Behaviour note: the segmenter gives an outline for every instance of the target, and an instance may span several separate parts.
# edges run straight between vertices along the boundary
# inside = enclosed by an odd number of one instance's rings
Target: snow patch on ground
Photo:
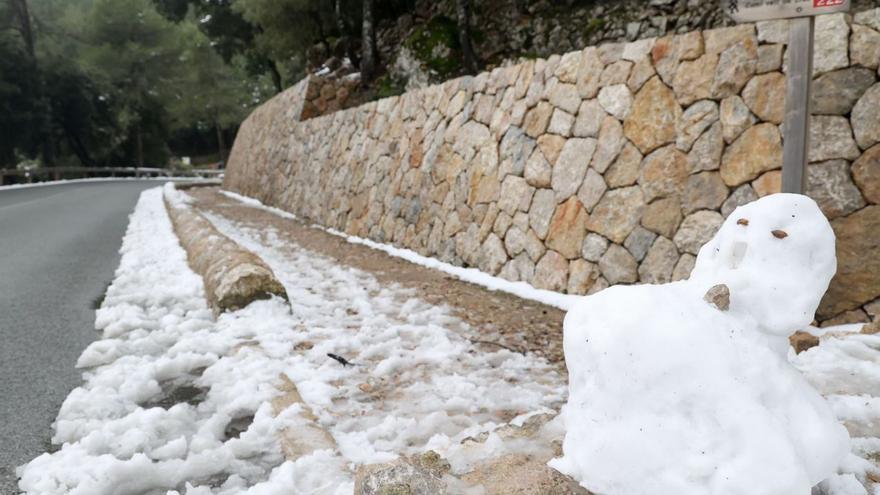
[[[880,459],[880,360],[880,336],[859,335],[860,324],[823,328],[805,327],[817,336],[829,333],[836,334],[823,339],[820,345],[798,355],[789,347],[784,336],[778,335],[808,323],[812,310],[802,308],[816,305],[817,295],[824,291],[828,276],[817,276],[816,271],[829,271],[829,263],[812,263],[812,271],[801,271],[802,279],[790,284],[784,291],[770,283],[763,289],[782,294],[783,300],[775,299],[777,305],[795,309],[793,318],[769,318],[766,325],[759,324],[755,319],[774,306],[770,299],[743,298],[732,294],[732,312],[737,313],[735,334],[743,339],[736,347],[747,354],[739,356],[747,362],[756,349],[786,382],[797,383],[796,390],[812,396],[805,410],[828,408],[815,402],[815,397],[785,363],[787,359],[826,399],[836,419],[858,433],[851,440],[852,454],[843,459],[835,474],[824,482],[819,492],[828,495],[863,495],[870,479],[880,479],[880,469],[868,459]],[[697,302],[703,310],[702,296],[710,285],[708,278],[717,278],[739,289],[748,289],[748,279],[739,277],[735,269],[747,257],[775,252],[755,248],[779,239],[765,223],[760,221],[754,225],[770,232],[773,238],[766,237],[753,245],[750,253],[740,232],[729,232],[712,243],[703,261],[704,278]],[[457,276],[461,269],[414,253],[350,236],[314,225],[356,243],[360,243]],[[526,293],[522,297],[548,303],[568,311],[580,298],[558,294],[561,299]],[[229,197],[289,219],[299,220],[295,215],[277,208],[265,206],[258,200],[223,191]],[[804,258],[786,259],[784,252],[781,265],[750,270],[755,276],[791,271],[790,263],[804,262]],[[808,225],[804,228],[786,226],[786,234],[796,234],[803,239],[829,230]],[[623,302],[618,312],[601,305],[592,313],[627,315],[638,298]],[[665,340],[642,350],[670,362],[668,344]],[[507,281],[497,279],[488,285],[479,281],[496,278],[482,274],[471,282],[503,290]],[[641,371],[638,367],[626,366],[618,369],[618,376],[625,377]],[[813,428],[806,426],[799,431],[793,431],[792,438],[812,436]],[[620,476],[635,479],[629,461],[622,465],[627,471]],[[695,473],[705,472],[706,464],[698,462],[692,466]],[[686,384],[699,374],[683,373],[681,381]],[[608,439],[613,443],[634,439],[631,435]],[[666,295],[675,295],[681,284],[672,284]],[[731,350],[726,347],[719,359],[729,361]],[[671,396],[662,393],[656,404],[667,403]],[[734,367],[730,376],[737,376],[743,372],[743,367]],[[692,352],[676,363],[686,362],[699,353]],[[766,473],[777,480],[784,478],[785,473]],[[754,490],[756,480],[748,480],[748,494]],[[466,452],[458,452],[458,462],[466,462]],[[796,298],[786,299],[790,291],[803,293]],[[632,356],[620,356],[627,363],[637,362]],[[675,306],[681,301],[673,296],[669,307]],[[647,339],[647,335],[641,331],[634,339]],[[753,375],[754,382],[763,382],[765,377]],[[706,336],[701,327],[696,343]],[[778,431],[770,431],[768,436],[779,439]],[[831,448],[830,457],[840,456],[835,449]],[[872,493],[880,495],[880,489],[874,484]],[[658,458],[669,457],[669,452],[660,452]],[[745,306],[757,302],[754,312]],[[752,328],[740,328],[746,320]],[[705,323],[711,328],[714,324],[710,318]],[[710,263],[705,260],[719,257],[718,261]],[[780,424],[780,431],[792,427]],[[632,409],[631,402],[621,405]],[[449,456],[455,446],[445,451]],[[821,422],[828,426],[826,417]],[[830,454],[827,450],[818,455]],[[808,261],[814,254],[807,254]],[[680,314],[673,319],[680,321]]]
[[[312,360],[312,365],[287,370],[306,401],[336,439],[344,456],[356,463],[385,462],[401,454],[421,453],[428,444],[442,455],[465,438],[494,428],[522,414],[559,407],[565,396],[565,382],[546,361],[535,356],[518,354],[504,349],[490,353],[477,350],[468,338],[484,338],[444,307],[433,306],[415,297],[413,291],[396,285],[384,287],[370,274],[346,267],[302,249],[281,238],[273,228],[255,229],[235,224],[220,216],[206,215],[222,233],[259,255],[271,268],[287,289],[294,315],[302,320],[310,348],[294,360]],[[344,368],[326,357],[328,352],[343,356],[357,365]],[[315,365],[326,371],[326,377],[313,372]]]
[[[169,223],[159,187],[142,193],[122,245],[122,260],[95,321],[102,338],[86,349],[79,361],[86,382],[69,395],[58,414],[53,440],[61,449],[40,456],[19,469],[21,490],[36,494],[156,495],[273,494],[351,494],[355,466],[433,449],[449,460],[455,473],[465,472],[482,460],[509,452],[546,452],[547,445],[502,439],[491,431],[505,423],[520,424],[531,415],[556,410],[566,398],[565,381],[541,358],[506,351],[486,353],[469,343],[475,331],[445,308],[420,301],[410,289],[380,284],[374,277],[293,245],[274,229],[251,228],[214,215],[209,218],[223,233],[260,255],[285,285],[291,300],[290,308],[280,299],[260,301],[214,320],[206,304],[201,279],[191,271]],[[679,338],[654,340],[649,331],[636,334],[638,356],[629,355],[600,334],[596,343],[628,364],[606,378],[632,384],[632,376],[662,377],[663,366],[702,361],[679,379],[694,394],[730,392],[706,386],[715,375],[705,373],[706,355],[691,351],[714,339],[704,329],[731,327],[740,344],[709,354],[732,366],[728,376],[742,377],[732,392],[748,392],[744,383],[783,384],[781,393],[806,397],[770,333],[748,328],[734,300],[727,320],[695,311],[693,321],[671,326]],[[827,337],[819,346],[787,359],[826,397],[836,418],[863,431],[852,439],[852,452],[823,486],[824,494],[861,495],[866,476],[878,477],[880,471],[866,459],[878,457],[878,398],[880,394],[880,336],[851,334]],[[295,382],[303,398],[339,445],[339,451],[322,450],[293,461],[283,459],[277,433],[299,421],[295,405],[274,418],[268,402],[276,396],[281,372]],[[610,445],[601,462],[608,462],[632,441],[642,455],[679,461],[675,469],[689,469],[690,481],[711,478],[715,463],[656,451],[634,431],[616,436],[600,432]],[[769,488],[792,479],[790,471],[778,470],[764,477],[746,479],[743,493],[792,493]],[[671,314],[693,294],[674,283],[663,297],[648,297],[644,304],[662,304],[656,315]],[[634,410],[624,386],[613,393],[589,396],[589,403],[599,409],[609,405]],[[714,437],[689,434],[692,430],[716,428],[694,413],[682,438],[710,444]],[[672,396],[648,391],[641,411],[663,411]],[[595,312],[626,319],[640,298],[629,298],[617,312],[605,305]],[[822,431],[827,423],[819,413],[814,424],[796,430],[791,439]],[[740,408],[732,398],[720,398],[732,407],[714,411],[733,423]],[[729,444],[733,450],[760,436],[752,431],[746,431]],[[803,419],[804,411],[816,411],[816,403],[807,397],[805,406],[785,413]],[[778,428],[764,431],[769,442],[791,427],[780,420]],[[637,480],[638,463],[627,457],[625,476]],[[548,425],[548,434],[561,437],[564,425],[558,420]],[[766,452],[767,465],[777,464],[784,449]],[[327,357],[327,352],[341,355],[356,365],[347,367]],[[490,431],[484,444],[462,441]],[[614,298],[616,288],[599,293]],[[815,454],[834,456],[833,449]]]
[[[421,266],[441,271],[464,281],[484,287],[490,290],[506,292],[528,300],[534,301],[568,311],[580,297],[537,288],[525,282],[512,282],[499,277],[493,276],[474,268],[459,267],[436,259],[424,256],[412,250],[397,247],[350,235],[340,231],[319,225],[313,223],[312,227],[346,239],[350,243],[364,245]],[[220,191],[224,195],[248,205],[268,211],[285,218],[299,220],[296,215],[274,207],[267,206],[258,200],[227,191]]]
[[[186,483],[213,485],[222,493],[237,493],[241,487],[264,481],[282,460],[275,433],[284,423],[271,417],[266,402],[276,393],[271,384],[283,367],[283,361],[269,359],[256,348],[246,346],[233,353],[235,347],[248,342],[262,343],[288,331],[292,322],[287,306],[280,300],[262,301],[234,314],[225,315],[215,322],[205,302],[202,281],[186,265],[186,255],[178,243],[164,209],[159,187],[142,193],[122,244],[120,265],[95,318],[102,338],[86,348],[76,365],[84,370],[84,385],[72,391],[63,404],[54,425],[53,443],[62,445],[58,452],[43,454],[19,469],[20,488],[30,494],[120,494],[164,493],[170,489],[186,490]],[[232,420],[252,417],[237,437],[229,429]]]
[[[565,396],[565,380],[543,359],[502,350],[488,353],[476,348],[467,338],[475,331],[445,308],[427,304],[399,286],[382,286],[374,277],[281,241],[276,231],[243,228],[218,217],[211,218],[222,232],[263,257],[286,287],[292,306],[278,299],[257,302],[213,320],[200,278],[190,270],[164,209],[160,188],[142,193],[122,244],[122,260],[95,321],[102,338],[88,347],[79,360],[86,382],[67,397],[56,420],[53,440],[61,450],[44,454],[18,469],[21,490],[36,494],[282,494],[351,494],[356,464],[391,460],[399,454],[421,453],[428,446],[447,456],[457,469],[465,469],[486,455],[511,447],[496,442],[483,452],[461,452],[460,440],[491,430],[520,415],[559,408]],[[283,460],[277,433],[297,422],[296,405],[274,418],[268,402],[277,395],[280,372],[295,382],[304,400],[339,444],[339,452],[320,451],[293,461]],[[327,357],[327,353],[340,354],[356,365],[347,367]]]

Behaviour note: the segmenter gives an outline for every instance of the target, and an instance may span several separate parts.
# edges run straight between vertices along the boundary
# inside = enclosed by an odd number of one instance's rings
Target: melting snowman
[[[729,216],[713,239],[701,248],[690,280],[661,285],[617,286],[584,298],[564,317],[564,353],[569,372],[569,399],[561,415],[566,428],[562,456],[549,465],[579,480],[584,487],[601,495],[808,495],[814,485],[832,475],[850,450],[847,431],[837,422],[825,401],[787,361],[788,335],[810,324],[816,309],[836,269],[835,240],[832,229],[814,201],[802,195],[774,194],[740,207]]]

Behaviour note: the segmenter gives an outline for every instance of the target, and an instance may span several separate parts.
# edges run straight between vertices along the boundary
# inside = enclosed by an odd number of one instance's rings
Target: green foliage
[[[196,5],[211,4],[207,2],[192,2],[189,0],[153,0],[156,10],[162,15],[172,21],[179,22],[185,18],[190,9],[190,5],[193,3]]]
[[[58,149],[57,165],[83,165],[94,166],[109,161],[115,150],[124,141],[118,136],[122,131],[117,124],[112,108],[102,96],[101,91],[90,78],[71,62],[58,61],[51,71],[46,72],[44,78],[47,98],[51,101],[53,118],[56,129],[54,142]]]
[[[253,24],[242,17],[240,10],[233,8],[233,0],[153,0],[159,12],[174,22],[189,21],[197,24],[200,31],[208,37],[214,50],[221,56],[226,63],[234,64],[244,69],[248,76],[258,78],[265,76],[271,77],[274,81],[276,91],[282,91],[284,82],[278,70],[276,62],[257,46],[255,39],[264,29],[258,24]]]
[[[606,24],[606,20],[601,18],[591,18],[585,25],[583,29],[584,36],[588,38],[594,34],[598,32],[604,28]]]
[[[304,76],[307,50],[316,43],[323,43],[329,48],[330,37],[334,32],[333,3],[325,0],[233,0],[232,9],[241,15],[243,19],[258,28],[254,37],[254,46],[258,51],[276,62],[285,79],[289,81],[297,81]]]
[[[234,135],[235,128],[250,110],[275,92],[266,70],[266,60],[248,59],[247,32],[231,30],[239,39],[231,36],[222,43],[209,38],[210,29],[221,30],[219,20],[229,21],[225,26],[253,27],[232,10],[229,2],[218,0],[28,0],[37,49],[34,58],[28,54],[17,18],[12,15],[11,0],[0,0],[0,136],[0,168],[9,167],[23,160],[36,159],[47,165],[105,165],[132,164],[142,157],[145,164],[164,165],[170,155],[192,150],[179,136],[199,142],[199,152],[213,153]],[[215,17],[204,12],[213,11],[224,13]]]
[[[115,118],[115,130],[114,141],[126,150],[130,150],[136,162],[141,159],[140,152],[141,147],[153,158],[164,162],[166,153],[160,139],[167,135],[167,111],[165,103],[173,94],[175,81],[181,77],[180,72],[188,70],[181,62],[180,33],[177,26],[159,14],[150,0],[95,0],[90,10],[75,21],[82,43],[79,49],[79,66],[100,91],[99,99],[111,107]]]
[[[173,155],[223,156],[240,122],[254,107],[296,81],[331,55],[346,55],[356,64],[360,63],[358,46],[363,26],[363,0],[0,0],[0,169],[25,161],[50,165],[114,165],[140,163],[162,165]],[[406,14],[416,20],[416,31],[404,42],[440,79],[462,74],[462,54],[455,20],[438,14],[419,27],[423,15],[444,9],[426,9],[418,0],[385,0],[374,2],[372,18],[380,34]],[[384,97],[399,94],[404,90],[379,67],[372,87],[363,88],[365,95]],[[471,36],[478,44],[483,36],[474,28]]]
[[[383,98],[400,95],[404,92],[404,88],[399,84],[389,75],[386,74],[376,80],[375,85],[375,98]]]
[[[45,111],[45,103],[39,92],[39,77],[36,66],[27,53],[22,39],[17,30],[9,4],[0,2],[0,137],[0,167],[12,165],[17,162],[16,151],[31,155],[35,154],[39,147],[40,140],[30,129],[42,127],[40,114]]]
[[[195,126],[204,129],[211,129],[216,126],[226,127],[235,125],[243,119],[253,104],[264,99],[267,88],[259,85],[248,87],[240,83],[247,78],[241,66],[226,64],[211,46],[210,41],[192,22],[181,27],[179,43],[183,48],[179,56],[179,63],[187,69],[174,75],[173,83],[170,87],[171,92],[166,99],[166,107],[171,115],[174,128]],[[250,92],[254,90],[259,93],[255,96]]]
[[[167,90],[175,69],[182,69],[177,33],[173,24],[159,15],[148,0],[96,0],[92,10],[83,18],[82,35],[84,42],[80,51],[80,63],[85,72],[98,83],[108,99],[121,106],[122,112],[121,116],[126,122],[138,120],[138,113],[160,99]]]
[[[434,16],[429,22],[418,28],[406,41],[406,46],[411,49],[419,60],[428,68],[443,78],[458,74],[461,70],[461,49],[458,39],[458,29],[455,21],[445,16]]]

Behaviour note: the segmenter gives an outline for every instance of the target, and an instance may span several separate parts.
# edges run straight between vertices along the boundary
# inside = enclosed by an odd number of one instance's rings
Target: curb
[[[287,293],[270,268],[255,254],[243,248],[217,230],[209,220],[194,210],[187,202],[187,196],[177,191],[172,184],[166,184],[163,190],[163,199],[175,233],[187,254],[188,265],[203,278],[206,296],[215,314],[240,309],[257,300],[268,299],[275,295],[288,301]]]
[[[332,435],[318,424],[317,418],[309,407],[303,400],[295,383],[285,374],[281,373],[279,377],[281,384],[277,388],[280,394],[271,401],[274,416],[285,414],[289,424],[278,433],[282,451],[287,460],[295,461],[301,457],[308,455],[320,450],[338,451],[338,446]],[[291,406],[295,408],[288,411]]]

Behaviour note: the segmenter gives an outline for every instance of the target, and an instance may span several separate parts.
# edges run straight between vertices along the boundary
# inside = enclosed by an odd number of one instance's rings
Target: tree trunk
[[[464,69],[469,73],[474,74],[479,70],[479,65],[473,49],[469,30],[470,24],[470,0],[456,0],[457,27],[458,27],[459,42],[462,52],[462,61]]]
[[[139,120],[136,126],[136,155],[137,162],[136,164],[137,168],[143,168],[144,164],[143,142],[142,127]],[[136,176],[139,176],[139,171],[136,170]]]
[[[266,57],[266,65],[269,70],[271,77],[277,93],[281,93],[284,89],[281,75],[278,69],[276,63],[272,60]]]
[[[53,133],[50,116],[51,114],[51,110],[47,108],[43,118],[43,123],[45,135],[42,142],[41,149],[41,155],[45,166],[50,167],[54,167],[56,164],[55,155],[55,141],[52,135]],[[43,100],[46,101],[48,107],[48,100],[44,98]]]
[[[359,66],[360,59],[355,52],[350,34],[350,28],[342,9],[342,0],[334,0],[334,12],[337,29],[339,32],[340,39],[344,46],[345,54],[353,66]]]
[[[8,0],[9,5],[18,24],[17,28],[22,38],[33,72],[35,79],[34,83],[38,110],[40,114],[40,131],[42,135],[41,154],[44,165],[53,167],[55,163],[54,142],[52,138],[51,111],[50,102],[46,97],[43,79],[35,52],[35,43],[30,13],[27,0]]]
[[[215,126],[218,144],[218,148],[221,162],[224,164],[222,168],[225,168],[225,163],[227,159],[227,151],[222,129],[219,123],[215,119]]]
[[[282,77],[274,60],[262,54],[261,58],[264,62],[267,69],[268,69],[277,93],[281,93],[284,89]],[[263,34],[264,30],[261,25],[257,24],[254,27],[255,32],[259,34]]]
[[[314,10],[309,10],[308,15],[312,22],[316,27],[318,31],[319,40],[329,52],[330,47],[325,33],[322,20],[320,15],[318,11]]]
[[[33,34],[27,0],[10,0],[11,7],[18,21],[18,29],[24,41],[27,52],[31,59],[35,61],[35,54]]]
[[[334,0],[334,12],[337,29],[339,32],[340,37],[346,36],[348,31],[344,17],[342,11],[342,0]]]
[[[360,67],[361,71],[361,81],[365,83],[371,80],[375,75],[377,62],[376,51],[375,29],[373,15],[374,0],[363,0],[362,42],[362,54]]]
[[[62,123],[62,128],[64,131],[69,144],[82,165],[86,167],[92,167],[96,166],[96,163],[89,153],[87,149],[82,142],[78,134],[68,126]]]

